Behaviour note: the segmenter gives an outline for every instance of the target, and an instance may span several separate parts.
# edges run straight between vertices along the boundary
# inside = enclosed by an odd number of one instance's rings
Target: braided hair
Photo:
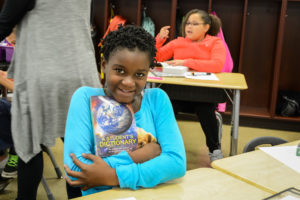
[[[154,58],[156,55],[155,38],[151,35],[144,29],[141,27],[133,25],[129,25],[125,26],[121,26],[115,31],[110,32],[104,39],[103,44],[101,51],[105,60],[108,60],[111,54],[115,53],[118,50],[122,50],[120,49],[126,48],[130,50],[134,50],[137,49],[143,52],[148,53],[150,64],[149,68],[153,68],[155,65],[156,61]]]

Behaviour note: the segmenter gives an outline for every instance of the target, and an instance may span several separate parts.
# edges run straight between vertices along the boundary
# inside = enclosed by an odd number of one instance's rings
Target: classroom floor
[[[178,123],[183,136],[187,154],[187,162],[188,170],[200,167],[209,167],[209,158],[207,155],[208,151],[205,142],[205,138],[199,123],[194,121],[187,121],[179,120]],[[244,127],[239,127],[238,150],[238,154],[241,153],[244,146],[247,142],[256,137],[263,136],[275,136],[280,137],[289,141],[300,140],[300,132],[283,131],[263,129]],[[63,200],[67,199],[65,187],[65,183],[64,179],[57,179],[52,163],[51,163],[49,158],[46,154],[44,157],[45,163],[44,176],[56,200]],[[11,200],[16,198],[16,194],[17,188],[16,180],[14,180],[7,187],[4,192],[0,194],[0,200]],[[230,126],[226,125],[223,125],[222,150],[226,158],[229,154],[230,136]],[[52,148],[52,151],[59,165],[61,170],[63,170],[63,145],[62,140],[58,139],[55,147]],[[39,200],[47,200],[47,197],[44,188],[40,185],[37,198]]]

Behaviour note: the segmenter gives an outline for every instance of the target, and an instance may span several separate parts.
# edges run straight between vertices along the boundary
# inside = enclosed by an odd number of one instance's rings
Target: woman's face
[[[109,61],[103,60],[102,64],[102,68],[105,75],[106,82],[106,86],[108,90],[108,96],[112,96],[115,100],[121,103],[132,103],[135,97],[140,96],[142,91],[145,86],[147,80],[147,76],[150,68],[149,69],[150,64],[149,55],[145,52],[140,51],[136,49],[132,51],[126,48],[123,48],[111,53],[111,54],[108,60]]]
[[[198,13],[195,13],[190,15],[186,22],[185,29],[185,37],[186,37],[193,41],[200,41],[203,39],[204,39],[206,33],[209,29],[209,25],[204,23],[201,17]]]

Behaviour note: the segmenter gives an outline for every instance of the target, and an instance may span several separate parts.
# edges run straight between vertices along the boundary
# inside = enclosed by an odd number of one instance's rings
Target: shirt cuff
[[[129,155],[126,151],[121,151],[119,154],[113,155],[102,159],[105,161],[111,166],[109,167],[115,168],[119,165],[128,165],[134,163],[130,156]]]

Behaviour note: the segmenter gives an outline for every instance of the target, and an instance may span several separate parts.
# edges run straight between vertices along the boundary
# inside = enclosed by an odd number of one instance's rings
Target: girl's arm
[[[5,0],[3,7],[0,13],[0,41],[1,41],[11,33],[13,29],[14,26],[18,24],[26,13],[33,8],[35,4],[35,0]]]
[[[159,61],[164,61],[168,60],[173,57],[173,51],[174,47],[173,47],[171,42],[170,42],[163,46],[163,45],[166,41],[168,37],[169,31],[170,26],[164,26],[166,27],[162,27],[159,34],[157,35],[155,39],[156,39],[156,49],[157,47],[156,60]]]
[[[138,189],[140,187],[153,187],[161,183],[183,176],[186,170],[186,156],[183,141],[174,114],[171,103],[166,93],[160,89],[151,89],[151,104],[150,108],[153,116],[153,123],[155,123],[156,134],[159,145],[160,144],[162,153],[158,156],[148,161],[141,164],[137,164],[133,163],[125,165],[116,165],[116,171],[121,189],[122,188]]]

